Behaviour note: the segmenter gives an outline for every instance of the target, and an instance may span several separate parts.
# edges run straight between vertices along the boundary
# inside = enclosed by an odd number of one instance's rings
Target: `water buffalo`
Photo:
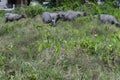
[[[89,14],[85,12],[83,12],[77,11],[77,12],[69,10],[70,11],[64,12],[59,12],[59,15],[62,20],[67,21],[65,20],[71,21],[76,20],[74,19],[80,16],[85,16]]]
[[[56,21],[57,22],[59,18],[59,14],[57,13],[44,12],[42,16],[42,19],[44,23],[51,23],[52,25],[56,25]]]
[[[64,11],[58,13],[60,18],[60,19],[64,20],[64,17],[67,12],[62,12]]]
[[[112,24],[116,24],[117,22],[116,18],[114,16],[106,14],[102,14],[100,15],[100,19],[103,23],[107,22]]]
[[[12,21],[19,20],[26,17],[24,16],[26,15],[19,14],[7,13],[5,15],[5,22]]]
[[[117,20],[113,15],[105,14],[101,14],[100,13],[99,18],[102,23],[107,23],[114,24],[118,27],[120,27],[120,24]],[[99,16],[97,15],[94,16],[95,18]]]

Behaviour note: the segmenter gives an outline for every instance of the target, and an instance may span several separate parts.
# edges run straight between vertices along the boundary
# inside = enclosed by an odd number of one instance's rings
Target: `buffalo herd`
[[[53,13],[48,12],[44,12],[42,16],[42,19],[44,23],[51,23],[52,25],[56,25],[56,24],[59,18],[60,19],[63,21],[74,21],[77,17],[86,16],[90,14],[86,12],[74,11],[68,10],[70,11],[65,12]],[[120,24],[117,20],[113,15],[105,14],[101,14],[99,15],[95,15],[92,17],[97,18],[103,23],[107,23],[114,24],[118,27],[120,27]]]
[[[79,11],[75,11],[69,10],[70,11],[62,12],[62,11],[57,13],[55,12],[43,12],[42,17],[42,21],[45,23],[51,23],[52,26],[55,26],[56,25],[58,20],[67,21],[73,21],[78,17],[88,16],[90,13],[86,12]],[[114,24],[118,27],[120,27],[120,24],[117,20],[113,15],[105,14],[101,14],[99,15],[95,15],[92,17],[97,18],[103,23],[107,23],[105,22],[112,24]],[[26,18],[26,16],[22,14],[17,14],[9,13],[5,13],[5,22],[11,21],[15,21],[19,20],[23,18]]]
[[[52,25],[56,25],[56,22],[60,19],[64,21],[71,21],[76,20],[74,19],[80,16],[85,16],[88,14],[85,12],[78,12],[72,11],[68,11],[66,12],[52,13],[48,12],[44,12],[42,16],[42,19],[44,23],[51,23]]]

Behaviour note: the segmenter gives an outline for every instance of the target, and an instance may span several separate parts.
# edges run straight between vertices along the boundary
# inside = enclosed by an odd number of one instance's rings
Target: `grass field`
[[[0,16],[0,80],[119,80],[120,78],[120,57],[119,59],[120,53],[120,28],[119,28],[114,25],[108,24],[109,23],[103,24],[99,21],[100,20],[94,19],[90,16],[82,17],[78,18],[73,22],[68,22],[58,21],[57,25],[54,27],[49,24],[44,24],[41,19],[41,15],[38,15],[33,18],[28,18],[17,21],[12,22],[4,23],[4,17]],[[120,20],[120,16],[117,15],[119,13],[116,13],[117,18],[119,20]]]

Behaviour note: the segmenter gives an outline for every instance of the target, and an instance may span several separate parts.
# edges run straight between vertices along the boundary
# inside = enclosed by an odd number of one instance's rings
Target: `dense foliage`
[[[46,1],[50,2],[50,5],[48,6],[53,7],[55,7],[66,6],[64,5],[69,6],[75,6],[76,4],[80,6],[81,5],[85,3],[85,0],[34,0],[40,2],[41,3]],[[105,2],[111,2],[118,1],[120,0],[105,0]],[[90,2],[96,3],[97,0],[87,0]]]

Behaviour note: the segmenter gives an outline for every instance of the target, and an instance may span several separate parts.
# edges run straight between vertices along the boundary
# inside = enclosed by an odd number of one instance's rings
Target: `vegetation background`
[[[44,8],[41,4],[34,6],[26,6],[18,8],[11,12],[14,13],[24,14],[28,17],[26,19],[22,19],[18,21],[11,22],[5,23],[4,14],[7,12],[3,11],[0,11],[0,80],[119,80],[120,78],[120,29],[114,25],[108,24],[109,23],[103,24],[97,19],[94,19],[93,16],[95,14],[102,14],[102,13],[114,15],[120,23],[120,9],[119,9],[114,5],[113,0],[107,0],[104,4],[100,5],[96,5],[96,2],[94,2],[84,3],[83,0],[49,0],[52,2],[51,3],[48,8]],[[49,24],[45,24],[42,22],[41,15],[43,12],[48,11],[52,12],[67,11],[67,10],[82,11],[86,11],[90,13],[90,15],[85,17],[81,17],[77,18],[74,22],[69,22],[58,21],[56,26],[54,27]],[[56,1],[56,3],[52,3]]]

